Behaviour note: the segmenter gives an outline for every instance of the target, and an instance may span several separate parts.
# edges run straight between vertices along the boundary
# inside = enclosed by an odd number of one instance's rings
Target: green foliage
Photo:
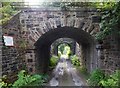
[[[0,79],[0,88],[8,88],[12,87],[12,83],[7,83],[7,76],[5,75],[1,77],[3,78]]]
[[[43,85],[44,81],[43,76],[41,75],[35,74],[37,75],[31,75],[27,74],[25,70],[23,70],[19,72],[18,76],[18,80],[15,81],[12,86],[14,87],[18,87],[18,88],[22,86],[39,86]]]
[[[63,54],[65,55],[70,53],[70,46],[69,48],[68,44],[63,44],[65,43],[61,44],[58,46],[58,51],[62,52],[60,53]]]
[[[91,7],[100,8],[102,10],[106,10],[110,9],[114,6],[115,2],[115,0],[111,0],[111,2],[109,1],[110,2],[105,1],[107,2],[95,2],[89,3],[90,8]]]
[[[120,71],[118,70],[117,69],[115,73],[111,75],[106,79],[101,80],[100,82],[102,85],[103,86],[105,87],[103,88],[115,88],[113,87],[118,88],[120,87]]]
[[[0,13],[2,13],[2,17],[0,19],[0,25],[6,23],[9,19],[10,21],[10,19],[14,14],[18,12],[17,8],[16,10],[15,7],[14,7],[10,4],[13,2],[2,2],[2,7],[0,9]]]
[[[66,55],[70,55],[71,51],[69,46],[65,46],[64,49],[63,54]]]
[[[63,44],[65,43],[61,44],[58,46],[58,56],[61,57],[59,56],[64,55],[69,56],[71,53],[70,46],[67,44]]]
[[[113,5],[114,7],[115,1],[116,0],[105,1],[107,2],[102,2],[99,0],[94,1],[96,2],[79,2],[79,0],[76,0],[73,2],[68,1],[70,2],[64,2],[60,1],[62,2],[58,2],[44,3],[41,5],[45,6],[49,6],[56,7],[61,7],[62,10],[67,10],[71,7],[84,7],[87,8],[85,7],[95,8],[99,8],[103,10],[106,10],[107,8],[107,10],[112,8]]]
[[[99,69],[97,69],[93,71],[90,75],[89,79],[87,80],[89,85],[92,86],[100,86],[99,82],[104,79],[105,75],[103,71]]]
[[[90,76],[88,80],[89,85],[94,86],[102,86],[104,88],[120,88],[120,70],[116,70],[116,72],[111,75],[109,75],[109,76],[104,74],[103,71],[102,71],[98,69],[94,71],[90,74]]]
[[[6,88],[18,88],[25,87],[26,88],[28,86],[34,86],[32,87],[37,86],[41,86],[47,81],[48,77],[48,75],[40,75],[36,74],[32,75],[26,74],[28,73],[24,70],[21,70],[18,74],[18,79],[12,84],[10,84],[6,83],[4,79],[6,78],[4,76],[1,80],[0,78],[0,88],[3,88],[1,87]]]
[[[50,67],[53,68],[56,66],[59,59],[59,57],[54,55],[50,58]]]
[[[60,44],[58,47],[58,52],[62,52],[60,53],[63,54],[64,48],[66,45],[64,44]]]
[[[104,13],[102,15],[102,22],[100,24],[100,32],[98,32],[95,36],[97,40],[102,40],[107,36],[111,34],[116,34],[114,35],[119,34],[120,34],[119,26],[120,22],[120,10],[119,12],[120,8],[120,2],[116,3],[113,7],[112,5],[112,8],[106,11],[104,11]]]
[[[74,56],[71,56],[71,60],[73,65],[76,66],[80,66],[80,62],[78,57],[76,55],[72,55]]]

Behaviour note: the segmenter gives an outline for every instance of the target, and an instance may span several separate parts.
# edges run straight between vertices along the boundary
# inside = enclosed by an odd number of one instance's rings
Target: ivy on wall
[[[96,35],[96,39],[98,40],[102,40],[107,36],[112,34],[116,34],[114,35],[119,34],[120,34],[120,28],[119,30],[120,24],[119,26],[120,22],[120,2],[117,2],[112,8],[106,11],[105,10],[102,16],[102,22],[100,24],[100,33],[99,31]]]

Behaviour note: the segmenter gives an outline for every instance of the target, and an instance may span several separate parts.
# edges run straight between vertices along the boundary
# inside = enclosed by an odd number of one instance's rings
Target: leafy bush
[[[7,76],[5,75],[1,78],[0,79],[0,88],[9,88],[13,85],[11,83],[7,83],[6,79],[7,81]]]
[[[120,71],[118,70],[113,74],[111,75],[106,79],[101,80],[100,82],[104,88],[118,88],[119,87],[120,88]]]
[[[54,55],[50,58],[50,67],[53,68],[56,66],[59,59],[59,57]]]
[[[88,78],[88,82],[91,87],[92,86],[102,86],[102,88],[120,88],[120,70],[116,70],[116,72],[111,75],[107,76],[109,75],[104,76],[106,75],[103,73],[104,72],[98,69],[94,71],[91,73],[89,80]]]
[[[80,62],[78,57],[76,55],[72,55],[74,56],[71,56],[71,60],[73,65],[76,66],[80,66]]]
[[[0,13],[2,13],[2,17],[0,19],[0,25],[5,23],[9,20],[10,20],[11,17],[18,12],[18,9],[17,8],[12,6],[12,2],[2,2],[2,7],[0,7]]]
[[[64,48],[66,45],[67,44],[62,43],[64,44],[60,44],[58,47],[58,51],[62,53],[60,54],[63,54]]]
[[[93,71],[90,75],[89,79],[87,80],[89,85],[92,86],[100,86],[100,84],[99,84],[101,80],[103,80],[105,77],[105,75],[103,71],[99,69],[97,69]]]
[[[19,72],[18,76],[18,80],[15,81],[12,86],[14,87],[18,87],[19,88],[21,86],[39,86],[43,85],[44,81],[45,82],[42,75],[36,75],[38,74],[34,75],[28,75],[25,70],[23,70]]]
[[[47,81],[48,77],[48,75],[37,75],[39,74],[32,75],[26,74],[28,73],[24,70],[21,70],[18,74],[18,78],[13,84],[9,83],[11,84],[5,82],[4,80],[0,79],[0,88],[18,88],[25,87],[26,88],[28,86],[41,86]]]
[[[61,44],[58,46],[58,54],[60,57],[63,53],[63,55],[68,55],[68,57],[71,53],[70,46],[67,44],[63,44],[65,43]]]
[[[71,51],[69,46],[65,46],[64,49],[63,54],[66,55],[70,55]]]

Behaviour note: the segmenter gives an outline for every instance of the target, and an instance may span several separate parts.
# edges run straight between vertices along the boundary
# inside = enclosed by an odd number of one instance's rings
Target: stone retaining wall
[[[114,71],[119,69],[120,71],[120,40],[119,42],[120,38],[119,35],[111,35],[107,37],[104,39],[104,40],[102,45],[103,49],[101,49],[101,59],[100,57],[101,61],[100,59],[101,63],[100,61],[101,64],[100,65],[103,70],[105,70],[105,73],[110,74],[114,72]]]
[[[3,77],[5,74],[9,80],[10,81],[12,82],[13,81],[17,78],[17,75],[18,71],[19,71],[24,68],[24,61],[22,56],[20,56],[19,49],[20,44],[21,40],[20,24],[19,23],[19,13],[18,13],[12,17],[6,24],[2,25],[2,35],[12,36],[14,41],[14,45],[13,47],[5,46],[2,44],[2,60],[1,58],[2,62],[2,68],[1,66],[2,70],[1,72]]]

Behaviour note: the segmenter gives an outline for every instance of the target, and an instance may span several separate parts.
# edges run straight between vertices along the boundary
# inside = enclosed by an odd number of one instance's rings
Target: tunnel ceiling
[[[53,29],[44,34],[39,38],[35,44],[35,46],[40,47],[45,46],[49,46],[56,40],[60,38],[69,38],[73,39],[80,44],[84,45],[88,45],[92,43],[93,37],[88,33],[78,28],[70,27],[61,27],[59,28]]]

